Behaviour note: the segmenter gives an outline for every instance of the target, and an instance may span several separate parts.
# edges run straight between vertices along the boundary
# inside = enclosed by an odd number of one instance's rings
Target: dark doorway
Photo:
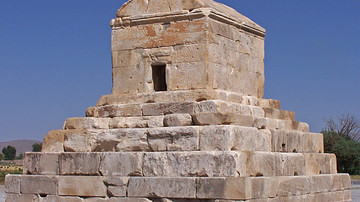
[[[158,65],[152,65],[152,77],[154,85],[154,90],[157,91],[167,91],[166,78],[166,66],[165,64],[162,64]]]

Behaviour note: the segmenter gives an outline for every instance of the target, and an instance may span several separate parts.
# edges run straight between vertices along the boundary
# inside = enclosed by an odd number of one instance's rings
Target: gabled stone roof
[[[117,15],[118,18],[134,16],[153,14],[168,13],[182,11],[188,11],[190,12],[195,9],[210,8],[215,10],[221,13],[225,16],[239,23],[244,24],[265,32],[265,29],[258,25],[254,22],[248,18],[239,13],[232,8],[220,3],[216,2],[212,0],[130,0],[126,3],[118,10]]]

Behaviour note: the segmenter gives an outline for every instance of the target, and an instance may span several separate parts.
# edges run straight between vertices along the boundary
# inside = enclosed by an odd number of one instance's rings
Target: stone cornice
[[[174,21],[199,19],[201,18],[208,17],[214,20],[234,26],[240,29],[258,36],[261,37],[265,37],[266,30],[260,26],[254,23],[250,23],[232,18],[214,9],[210,8],[198,8],[200,9],[195,9],[191,11],[186,10],[180,11],[171,12],[155,14],[147,14],[134,16],[124,17],[118,17],[115,19],[111,20],[111,29],[117,29],[128,26],[133,26],[145,24],[160,23],[169,23]]]

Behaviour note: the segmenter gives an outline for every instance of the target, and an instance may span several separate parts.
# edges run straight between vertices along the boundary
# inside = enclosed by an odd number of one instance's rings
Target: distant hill
[[[0,154],[2,150],[2,148],[7,146],[10,145],[15,147],[17,152],[16,151],[16,155],[18,155],[25,152],[31,152],[32,150],[32,145],[35,143],[40,143],[40,141],[36,140],[13,140],[15,141],[1,142],[0,143]]]

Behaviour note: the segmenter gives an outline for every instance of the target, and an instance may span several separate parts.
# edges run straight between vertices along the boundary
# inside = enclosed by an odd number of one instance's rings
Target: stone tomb
[[[112,30],[113,85],[112,94],[103,96],[94,107],[87,108],[86,117],[66,119],[63,130],[51,131],[46,135],[41,153],[25,153],[23,175],[7,175],[6,180],[6,201],[64,201],[79,202],[102,201],[122,202],[173,201],[187,200],[276,202],[281,201],[351,201],[350,180],[348,174],[337,174],[335,154],[324,154],[322,134],[310,133],[308,124],[296,121],[293,112],[281,110],[279,100],[262,99],[264,87],[264,44],[265,30],[261,27],[229,7],[210,0],[130,0],[121,7],[111,24]]]

